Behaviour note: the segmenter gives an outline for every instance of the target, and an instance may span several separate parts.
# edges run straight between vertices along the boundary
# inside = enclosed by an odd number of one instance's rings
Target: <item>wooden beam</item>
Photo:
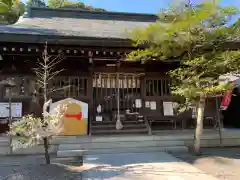
[[[98,47],[82,47],[62,45],[63,46],[59,45],[48,44],[48,49],[52,56],[57,55],[57,53],[61,53],[64,52],[64,54],[68,54],[65,56],[72,57],[80,58],[87,57],[92,57],[102,59],[100,58],[107,59],[111,59],[109,60],[116,59],[123,59],[123,57],[119,57],[131,51],[130,49],[126,48]],[[6,44],[0,44],[0,52],[2,49],[2,53],[4,53],[4,55],[29,56],[34,56],[39,57],[40,53],[44,50],[44,45],[42,44],[24,44],[8,43]],[[84,53],[87,52],[89,53]]]

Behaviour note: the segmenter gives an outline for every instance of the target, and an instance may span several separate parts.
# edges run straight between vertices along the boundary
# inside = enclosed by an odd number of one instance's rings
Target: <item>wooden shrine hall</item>
[[[49,55],[56,56],[61,53],[64,57],[57,68],[65,70],[48,84],[60,90],[48,95],[55,101],[70,97],[88,103],[89,108],[88,115],[89,122],[88,129],[88,134],[145,133],[149,133],[155,127],[162,129],[175,129],[190,128],[193,123],[191,114],[188,113],[180,117],[175,117],[171,109],[164,109],[164,103],[166,108],[170,108],[169,102],[173,101],[170,90],[170,80],[166,73],[169,69],[176,67],[178,63],[166,63],[153,60],[146,63],[126,61],[126,55],[137,47],[132,47],[132,43],[128,37],[128,33],[134,29],[144,27],[157,20],[157,16],[149,14],[141,14],[110,12],[102,12],[84,11],[73,9],[53,9],[47,8],[31,7],[19,20],[15,25],[0,26],[0,80],[12,79],[17,85],[12,90],[12,102],[22,102],[22,116],[31,113],[33,107],[32,102],[36,100],[34,92],[38,94],[37,100],[42,108],[42,103],[41,88],[36,89],[36,79],[34,71],[32,69],[36,67],[36,60],[40,58],[47,42],[47,50]],[[0,102],[4,103],[8,102],[9,96],[9,89],[2,87],[0,95]],[[123,129],[116,131],[116,118],[118,114],[123,124]],[[1,130],[4,133],[4,123],[0,124]],[[62,89],[65,85],[69,88]],[[1,122],[6,122],[2,118]],[[166,116],[165,113],[171,113]]]

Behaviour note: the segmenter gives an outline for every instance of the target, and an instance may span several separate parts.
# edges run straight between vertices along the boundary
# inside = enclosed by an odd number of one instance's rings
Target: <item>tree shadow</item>
[[[240,155],[240,148],[232,147],[219,147],[217,148],[202,148],[201,151],[201,155],[197,156],[195,156],[189,153],[179,154],[181,153],[175,154],[173,154],[173,155],[186,162],[203,171],[209,174],[218,178],[219,179],[230,179],[234,180],[235,179],[239,179],[239,175]]]
[[[31,165],[12,167],[7,167],[9,168],[4,171],[4,173],[1,172],[0,179],[5,180],[29,180],[33,179],[44,180],[81,180],[82,178],[81,174],[77,174],[72,172],[70,169],[65,166],[58,164],[51,164],[49,165]],[[3,167],[0,167],[0,171],[1,169]]]
[[[240,148],[238,147],[217,147],[215,148],[202,148],[201,150],[201,154],[197,156],[196,156],[191,153],[182,153],[184,154],[176,153],[172,153],[172,155],[186,162],[193,164],[197,162],[198,160],[206,158],[212,159],[214,161],[219,164],[225,164],[225,165],[229,163],[227,160],[240,160]],[[223,159],[228,159],[226,160],[225,160]]]

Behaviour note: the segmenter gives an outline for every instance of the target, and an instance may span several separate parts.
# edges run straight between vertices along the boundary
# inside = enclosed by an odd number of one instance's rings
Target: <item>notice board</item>
[[[22,116],[22,103],[20,102],[12,102],[11,107],[12,112],[10,113],[12,113],[12,117],[15,118],[23,117]],[[5,118],[9,117],[9,103],[7,102],[0,102],[0,118]]]

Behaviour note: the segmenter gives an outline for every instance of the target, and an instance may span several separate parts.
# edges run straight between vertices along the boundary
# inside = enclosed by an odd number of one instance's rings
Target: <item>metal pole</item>
[[[12,100],[11,95],[12,97],[12,90],[10,86],[9,91],[9,128],[12,124]],[[9,135],[9,139],[10,149],[10,154],[12,154],[12,137],[13,136]]]

